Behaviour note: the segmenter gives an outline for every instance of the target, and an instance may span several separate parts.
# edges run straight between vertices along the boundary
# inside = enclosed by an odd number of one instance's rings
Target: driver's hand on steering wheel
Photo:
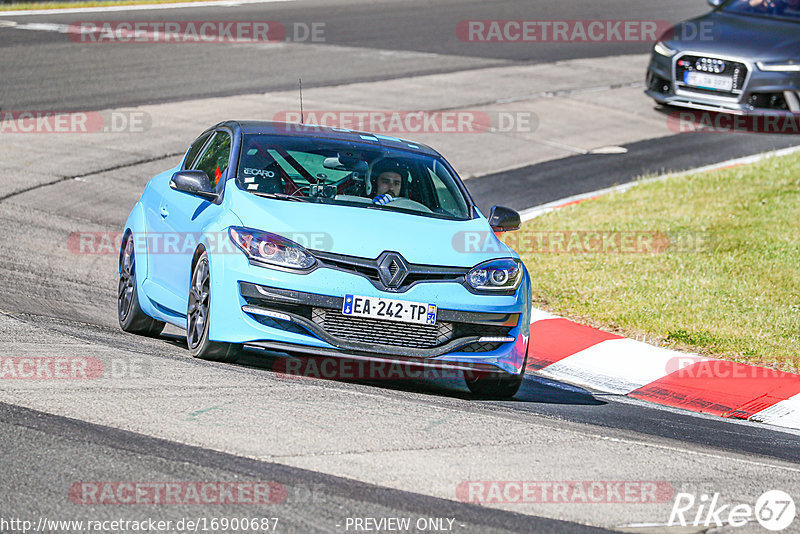
[[[379,195],[377,196],[373,199],[373,203],[377,205],[385,205],[393,201],[394,197],[390,194],[386,193],[386,194]]]

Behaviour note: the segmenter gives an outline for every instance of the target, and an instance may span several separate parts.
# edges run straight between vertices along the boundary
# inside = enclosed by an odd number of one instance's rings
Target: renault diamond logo
[[[386,288],[395,289],[401,286],[408,273],[408,266],[404,259],[399,254],[392,252],[387,252],[382,255],[378,262],[378,272],[380,280]]]

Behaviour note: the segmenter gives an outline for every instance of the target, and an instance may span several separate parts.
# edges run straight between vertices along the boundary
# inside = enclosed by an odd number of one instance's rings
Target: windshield
[[[800,0],[730,0],[723,7],[723,12],[765,16],[784,19],[796,20],[800,20]]]
[[[462,192],[457,177],[453,176],[440,158],[410,151],[324,139],[302,138],[268,135],[244,135],[236,177],[239,187],[251,193],[285,199],[286,195],[315,202],[394,211],[440,218],[465,220],[471,218],[468,200]]]

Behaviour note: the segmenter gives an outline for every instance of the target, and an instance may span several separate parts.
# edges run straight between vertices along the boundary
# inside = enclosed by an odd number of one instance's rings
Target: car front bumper
[[[677,75],[676,64],[679,59],[687,55],[716,58],[721,56],[696,52],[679,52],[670,58],[653,52],[647,71],[645,93],[660,104],[740,115],[772,114],[777,115],[792,115],[800,113],[800,73],[792,72],[770,72],[760,70],[754,62],[746,59],[725,57],[721,59],[738,62],[747,67],[747,71],[743,87],[735,92],[719,92],[688,87],[684,85]]]
[[[328,268],[319,268],[305,275],[252,265],[243,254],[210,255],[211,279],[211,319],[209,336],[211,340],[245,344],[277,351],[367,359],[397,360],[431,366],[506,372],[516,374],[523,372],[528,343],[531,304],[529,277],[526,270],[521,285],[513,295],[480,295],[471,293],[463,285],[453,282],[418,283],[401,293],[391,293],[379,290],[364,276]],[[345,316],[341,313],[343,298],[348,294],[403,300],[436,305],[438,309],[435,327]]]

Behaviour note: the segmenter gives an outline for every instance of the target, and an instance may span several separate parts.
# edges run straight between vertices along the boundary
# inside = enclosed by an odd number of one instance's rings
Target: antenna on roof
[[[299,78],[299,86],[300,100],[301,124],[304,124],[304,114],[303,108],[302,87],[302,80],[303,79]]]

